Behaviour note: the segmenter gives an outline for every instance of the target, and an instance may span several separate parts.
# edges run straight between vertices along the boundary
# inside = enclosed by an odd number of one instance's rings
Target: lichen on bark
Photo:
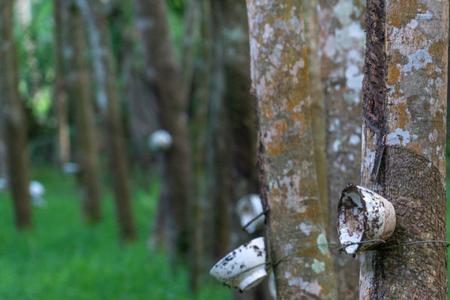
[[[361,138],[361,97],[363,70],[365,36],[362,23],[365,7],[365,0],[320,0],[318,10],[320,29],[320,36],[321,76],[326,106],[327,120],[327,144],[329,207],[329,223],[332,228],[330,232],[330,239],[337,241],[337,232],[335,228],[337,205],[342,187],[349,183],[358,183],[360,178]],[[358,296],[359,267],[358,260],[332,250],[337,279],[338,299],[354,300]]]
[[[314,153],[311,118],[311,94],[308,64],[308,46],[305,28],[305,6],[302,2],[289,0],[281,1],[268,0],[264,1],[247,0],[249,19],[252,82],[258,105],[260,167],[262,174],[262,196],[270,208],[268,232],[271,260],[276,263],[274,269],[279,299],[336,299],[333,266],[326,240],[325,222],[319,195]]]
[[[366,122],[364,127],[362,177],[362,184],[373,189],[391,201],[397,213],[397,228],[389,242],[378,251],[367,253],[362,256],[360,299],[447,299],[447,263],[446,246],[430,243],[412,246],[401,246],[407,242],[418,240],[445,240],[445,158],[444,154],[445,140],[447,77],[448,17],[448,1],[407,0],[368,0],[367,27],[368,31],[366,65],[370,66],[371,59],[375,58],[375,69],[367,70],[364,85]],[[379,176],[376,181],[371,177],[380,143],[385,147],[380,156]],[[379,26],[383,30],[373,31],[371,26]],[[381,134],[377,134],[375,127],[382,128]],[[375,53],[369,49],[379,49]]]

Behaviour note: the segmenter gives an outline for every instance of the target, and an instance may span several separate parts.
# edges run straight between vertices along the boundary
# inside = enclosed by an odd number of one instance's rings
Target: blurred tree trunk
[[[125,93],[127,98],[128,114],[130,124],[129,128],[129,132],[133,145],[133,151],[132,155],[135,166],[146,172],[152,169],[152,158],[149,150],[148,141],[151,134],[159,128],[157,113],[156,99],[153,90],[146,84],[145,77],[145,72],[144,65],[135,66],[135,58],[143,55],[130,54],[125,57],[124,76]]]
[[[6,144],[4,128],[5,124],[4,123],[4,107],[0,108],[0,179],[5,180],[7,179],[7,167],[6,148]]]
[[[90,223],[97,223],[101,218],[100,195],[100,183],[98,153],[97,142],[97,129],[95,125],[94,109],[92,101],[92,87],[89,74],[88,55],[84,30],[83,21],[77,7],[72,6],[70,12],[70,39],[73,44],[73,58],[74,62],[72,67],[71,84],[71,97],[75,111],[75,117],[77,144],[77,155],[81,170],[81,183],[83,203],[83,214]]]
[[[0,74],[0,101],[3,111],[4,125],[6,144],[9,178],[9,185],[12,195],[14,206],[15,222],[18,229],[25,229],[32,226],[30,201],[28,187],[29,183],[28,170],[27,139],[27,131],[23,105],[20,99],[18,88],[18,77],[17,52],[15,42],[13,35],[13,9],[14,1],[10,0],[0,2],[0,34],[2,42],[2,47],[0,47],[0,65],[5,69]]]
[[[182,51],[183,54],[180,62],[183,93],[185,98],[186,106],[188,106],[190,97],[192,93],[192,87],[194,76],[194,68],[196,51],[198,50],[199,39],[200,35],[201,15],[201,0],[185,0],[185,11],[183,17],[183,28]]]
[[[191,178],[190,144],[188,131],[187,98],[183,87],[181,73],[175,59],[170,38],[167,13],[165,2],[160,0],[153,0],[147,1],[135,0],[136,14],[143,29],[147,63],[149,80],[154,87],[161,119],[161,126],[171,134],[173,139],[173,145],[164,155],[164,174],[162,192],[159,203],[160,206],[164,205],[167,209],[163,220],[168,233],[168,249],[171,256],[183,259],[189,254],[189,243],[188,238],[190,230],[188,221],[189,201],[191,194],[190,182]]]
[[[0,126],[0,131],[2,131],[0,134],[0,140],[1,138],[0,145],[0,178],[4,180],[5,179],[7,178],[7,170],[6,165],[7,161],[6,156],[6,149],[3,136],[3,129],[1,123]],[[1,112],[0,115],[1,116],[2,116]]]
[[[152,90],[153,96],[142,99],[147,108],[153,106],[155,107],[155,120],[157,128],[161,127],[160,100],[157,99],[156,89],[154,79],[156,71],[152,59],[149,55],[148,48],[153,46],[149,40],[151,33],[151,25],[153,22],[153,15],[141,9],[141,6],[149,5],[145,2],[133,1],[135,18],[135,23],[139,36],[142,49],[142,56],[144,60],[142,73],[143,75],[143,84],[147,85]],[[168,176],[165,158],[162,154],[157,154],[156,156],[159,167],[162,180],[161,183],[161,190],[158,202],[157,207],[153,231],[150,238],[151,245],[163,248],[168,248],[170,229],[168,224],[169,212],[169,189],[167,185]]]
[[[258,102],[259,136],[259,149],[262,183],[262,196],[269,206],[268,241],[271,259],[275,263],[274,271],[279,299],[336,299],[336,291],[334,269],[326,238],[326,222],[323,212],[326,208],[321,205],[314,151],[314,141],[311,116],[312,105],[311,90],[308,50],[305,28],[306,18],[306,5],[298,1],[261,1],[247,0],[249,18],[252,76],[253,86]]]
[[[159,128],[156,100],[152,86],[147,84],[144,43],[140,37],[140,25],[138,20],[129,18],[133,15],[133,5],[132,1],[113,0],[111,17],[109,22],[116,31],[120,31],[119,38],[116,37],[115,45],[116,49],[115,54],[120,65],[119,72],[121,76],[124,88],[123,92],[125,99],[126,114],[128,121],[128,134],[132,143],[130,147],[133,167],[147,174],[152,171],[154,166],[153,161],[154,158],[149,148],[148,140],[150,135]]]
[[[360,182],[361,132],[361,99],[362,76],[364,45],[364,32],[362,28],[362,21],[364,6],[360,0],[351,0],[346,2],[336,1],[320,0],[319,18],[321,29],[320,35],[321,63],[321,72],[326,104],[328,129],[327,134],[328,174],[329,211],[329,225],[331,223],[330,240],[337,241],[337,233],[335,228],[337,204],[342,188],[350,182],[356,183]],[[359,264],[357,260],[340,253],[334,249],[333,254],[335,268],[338,280],[338,299],[356,299],[358,294],[359,272]]]
[[[224,72],[224,88],[223,103],[226,121],[225,126],[229,141],[225,140],[226,150],[230,152],[229,157],[229,180],[231,185],[229,202],[231,213],[230,217],[231,243],[233,248],[238,246],[263,233],[260,231],[252,235],[250,235],[242,230],[239,218],[236,213],[236,206],[239,199],[250,194],[258,194],[259,187],[256,161],[257,145],[256,114],[256,100],[251,93],[250,61],[247,12],[245,2],[237,0],[227,0],[213,6],[215,12],[222,11],[223,19],[220,29],[220,36],[222,40]],[[257,300],[270,299],[266,282],[245,293],[234,293],[234,300]],[[226,253],[222,252],[222,256]]]
[[[63,0],[54,0],[54,16],[55,28],[54,32],[55,46],[55,70],[54,95],[54,104],[57,122],[57,136],[58,158],[59,163],[62,165],[70,161],[70,141],[68,117],[68,106],[67,83],[68,79],[66,74],[68,73],[66,66],[65,52],[67,49],[67,33],[66,21],[68,16],[67,11],[67,1]]]
[[[194,183],[193,199],[191,207],[192,211],[193,228],[196,228],[191,232],[193,243],[191,254],[191,286],[195,291],[203,275],[207,273],[208,268],[214,263],[212,252],[214,240],[212,215],[207,212],[212,210],[212,202],[210,199],[209,189],[212,181],[211,170],[211,163],[209,139],[209,105],[211,97],[213,53],[211,5],[211,0],[202,0],[197,2],[197,8],[201,12],[200,16],[199,33],[201,42],[197,48],[196,59],[194,64],[193,89],[190,106],[192,111],[191,115],[192,157]]]
[[[362,253],[360,289],[360,299],[447,299],[447,249],[445,244],[429,243],[418,245],[403,245],[411,241],[436,240],[446,240],[446,203],[445,186],[446,182],[445,149],[448,31],[448,1],[438,1],[368,0],[366,19],[367,44],[363,88],[363,113],[365,121],[363,131],[362,183],[390,200],[396,209],[397,223],[395,232],[386,244],[380,247],[380,251],[371,251]]]
[[[112,174],[117,216],[120,232],[121,239],[127,242],[136,238],[136,232],[132,210],[132,203],[129,183],[128,166],[123,125],[121,117],[116,80],[115,64],[111,48],[109,34],[107,30],[107,22],[104,4],[97,1],[88,3],[86,0],[77,0],[78,5],[86,23],[90,42],[93,68],[97,91],[96,96],[98,104],[106,121],[105,130],[108,138],[109,158],[109,166]],[[95,17],[93,12],[95,9]]]
[[[231,154],[229,150],[231,139],[227,117],[225,93],[225,74],[224,49],[226,46],[222,34],[222,29],[224,25],[224,14],[221,6],[222,2],[211,1],[212,44],[211,87],[208,114],[208,138],[207,142],[209,146],[208,152],[211,183],[209,190],[209,197],[212,202],[212,216],[213,242],[212,255],[215,261],[222,257],[231,246],[231,221],[233,196],[233,184],[231,176]]]

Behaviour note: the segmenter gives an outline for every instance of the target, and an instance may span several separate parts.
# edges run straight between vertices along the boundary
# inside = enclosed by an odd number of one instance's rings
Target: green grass
[[[47,206],[40,208],[34,207],[33,213],[34,229],[26,233],[18,233],[14,227],[11,203],[8,194],[0,192],[0,300],[139,300],[143,299],[156,300],[185,300],[192,299],[205,300],[209,299],[220,300],[230,299],[231,291],[213,283],[202,288],[195,298],[188,289],[188,275],[185,269],[181,267],[176,272],[172,272],[163,254],[149,249],[147,243],[154,213],[158,189],[155,184],[146,189],[134,186],[134,210],[139,232],[138,241],[130,245],[122,246],[118,242],[114,208],[111,196],[104,188],[103,211],[103,221],[96,226],[90,226],[84,223],[81,216],[79,198],[74,179],[49,168],[39,168],[32,177],[44,183],[47,190],[46,194]],[[447,188],[447,201],[450,206],[450,192]],[[450,226],[447,226],[447,239],[450,240]],[[447,210],[447,220],[450,225],[450,210]]]
[[[175,272],[171,272],[164,254],[148,249],[147,244],[158,190],[155,185],[146,189],[134,188],[134,210],[139,231],[139,240],[131,245],[122,246],[118,243],[114,209],[110,194],[106,193],[102,203],[104,216],[101,223],[93,227],[84,223],[81,216],[79,198],[74,179],[49,168],[40,168],[32,177],[43,182],[47,190],[46,194],[47,206],[41,208],[35,207],[33,213],[34,229],[26,233],[17,233],[13,224],[11,201],[6,193],[0,193],[0,300],[90,300],[103,299],[107,300],[168,299],[218,299],[230,299],[230,292],[216,284],[212,284],[201,289],[196,298],[191,294],[188,287],[188,276],[186,270],[181,267]]]
[[[447,227],[446,225],[447,233],[447,241],[449,241],[450,239],[450,193],[449,188],[450,190],[450,176],[447,176],[446,196],[447,200]],[[449,277],[448,284],[448,299],[450,300],[450,279]],[[450,247],[447,248],[448,261],[450,261]],[[448,277],[450,274],[450,264],[448,264]],[[448,160],[450,159],[448,158],[447,158]]]

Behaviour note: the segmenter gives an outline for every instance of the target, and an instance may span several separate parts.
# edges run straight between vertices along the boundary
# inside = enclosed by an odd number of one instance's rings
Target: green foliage
[[[176,273],[171,272],[164,254],[148,250],[147,241],[158,191],[155,183],[150,189],[134,188],[134,208],[139,230],[139,238],[136,243],[129,245],[120,245],[117,241],[117,230],[112,200],[109,194],[104,197],[103,202],[104,220],[96,226],[85,225],[81,220],[79,198],[73,178],[62,175],[55,170],[44,168],[35,173],[33,178],[43,182],[47,190],[45,198],[48,202],[47,206],[34,209],[34,229],[27,233],[19,233],[14,229],[10,199],[5,193],[0,193],[0,300],[62,300],[92,300],[101,299],[120,300],[155,299],[161,300],[168,299],[196,299],[188,290],[188,278],[186,270],[180,267]],[[215,284],[202,289],[197,299],[229,299],[229,291]]]
[[[50,111],[52,104],[52,92],[50,87],[49,86],[45,86],[37,91],[32,99],[32,103],[31,104],[34,109],[33,110],[34,113],[36,117],[40,122],[44,122],[49,116]]]
[[[39,87],[45,86],[49,86],[54,77],[53,60],[53,1],[36,0],[31,2],[31,7],[32,17],[27,24],[20,21],[20,11],[16,5],[16,12],[15,33],[18,51],[19,68],[20,84],[22,96],[26,99],[31,99]]]
[[[186,4],[185,2],[187,1],[183,0],[167,0],[167,4],[171,12],[178,14],[181,17],[185,9]]]
[[[183,28],[183,23],[184,21],[182,12],[182,8],[181,11],[173,8],[174,7],[169,6],[168,16],[169,18],[169,24],[172,42],[173,42],[175,51],[175,54],[179,61],[181,60],[182,53],[183,33],[184,35]],[[177,2],[178,1],[173,0],[173,2]],[[180,1],[178,2],[183,2],[184,1]]]

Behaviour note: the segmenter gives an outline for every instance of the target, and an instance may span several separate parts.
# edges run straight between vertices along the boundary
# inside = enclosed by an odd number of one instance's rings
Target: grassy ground
[[[156,188],[151,186],[148,190],[134,189],[134,208],[139,230],[139,240],[132,245],[120,246],[118,242],[114,211],[110,195],[106,195],[103,200],[104,217],[102,223],[95,227],[84,224],[81,217],[79,199],[73,178],[65,176],[54,170],[44,168],[33,174],[33,178],[43,182],[47,190],[46,196],[47,206],[40,208],[34,208],[34,230],[25,234],[18,234],[13,225],[11,202],[5,193],[0,193],[0,300],[96,300],[179,299],[213,299],[218,300],[231,298],[229,291],[216,284],[203,288],[196,298],[188,290],[188,278],[185,270],[181,268],[174,274],[170,271],[165,256],[159,253],[149,251],[147,241],[155,205]]]
[[[450,176],[447,176],[447,190],[446,188],[447,196],[447,241],[449,241],[450,239],[450,190],[449,192],[450,186]],[[450,278],[449,276],[448,285],[448,290],[449,294],[448,295],[448,299],[450,300]],[[448,261],[450,261],[450,247],[447,248]],[[450,275],[450,264],[448,264],[448,275]],[[449,162],[450,160],[449,158],[448,158],[447,159]]]
[[[34,207],[34,221],[35,227],[31,232],[18,234],[13,225],[11,202],[7,194],[0,192],[0,300],[145,300],[169,300],[208,299],[221,300],[230,299],[230,292],[215,283],[203,288],[196,298],[189,292],[187,272],[181,267],[175,274],[171,271],[163,254],[150,251],[147,246],[147,241],[155,206],[157,192],[155,185],[147,190],[140,188],[134,189],[134,209],[139,231],[139,238],[136,243],[123,247],[117,241],[117,231],[112,200],[108,192],[103,200],[104,217],[102,223],[94,227],[84,224],[81,217],[79,199],[73,178],[47,168],[41,168],[32,177],[44,183],[47,190],[46,194],[47,206],[40,208]],[[446,234],[450,241],[450,225]],[[450,199],[450,194],[448,190],[446,199]],[[450,212],[447,217],[450,223]]]

